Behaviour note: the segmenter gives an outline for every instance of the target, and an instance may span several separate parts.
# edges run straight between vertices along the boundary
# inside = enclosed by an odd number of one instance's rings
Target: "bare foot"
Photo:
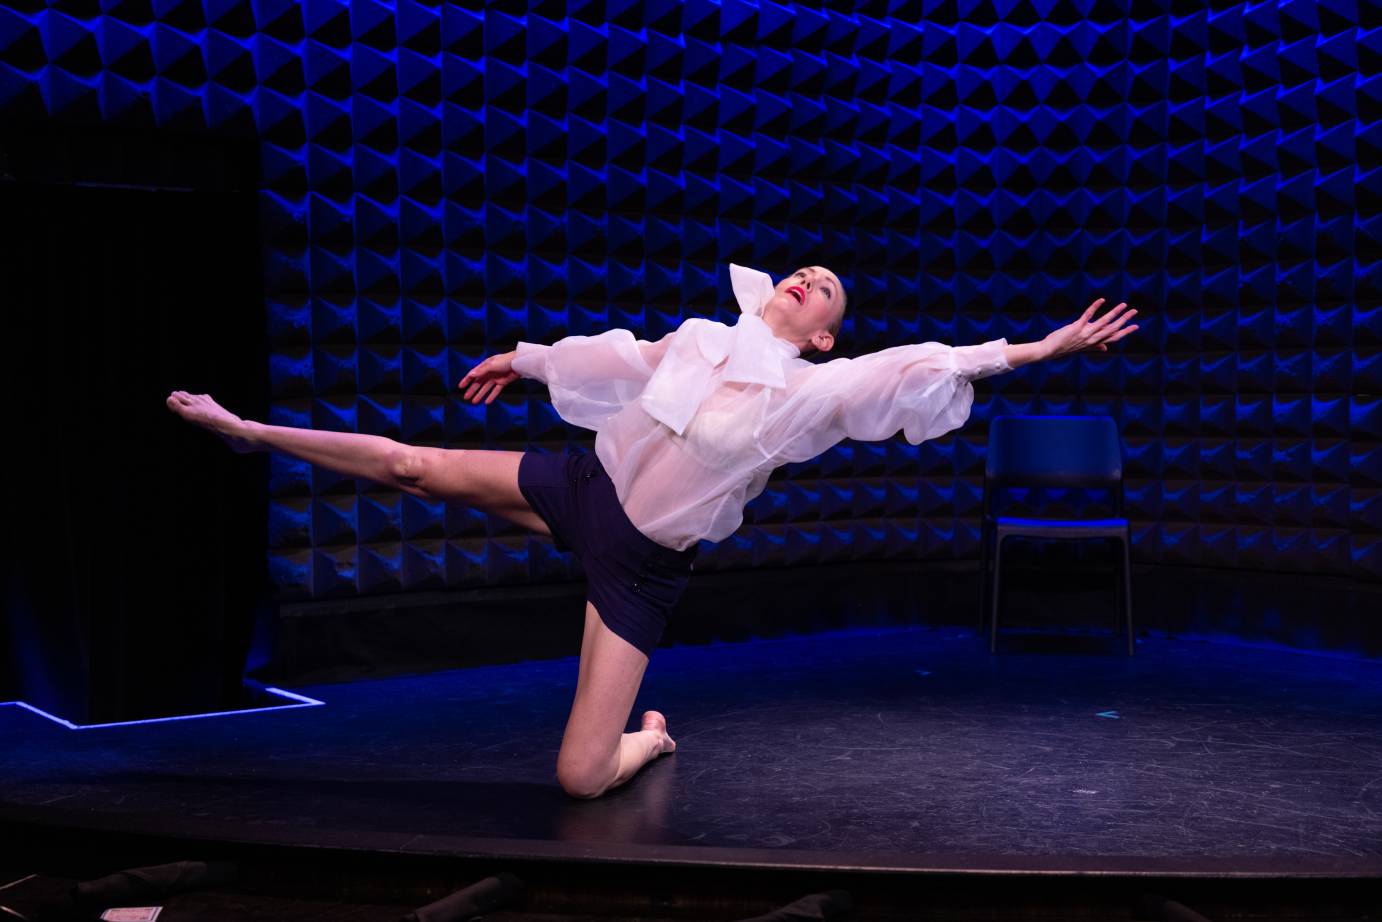
[[[217,404],[208,394],[193,394],[183,391],[173,391],[166,400],[167,407],[187,421],[202,427],[218,435],[236,452],[243,453],[255,451],[259,446],[248,434],[248,429],[244,421]]]
[[[643,713],[641,730],[651,730],[660,733],[662,737],[662,754],[670,753],[676,750],[676,742],[667,734],[667,723],[665,717],[659,712],[652,709]]]

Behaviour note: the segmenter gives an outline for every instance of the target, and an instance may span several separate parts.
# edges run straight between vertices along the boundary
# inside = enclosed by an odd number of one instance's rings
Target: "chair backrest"
[[[1122,466],[1121,443],[1115,422],[1107,416],[1056,416],[1000,415],[990,421],[985,477],[987,487],[1108,487],[1121,500]]]

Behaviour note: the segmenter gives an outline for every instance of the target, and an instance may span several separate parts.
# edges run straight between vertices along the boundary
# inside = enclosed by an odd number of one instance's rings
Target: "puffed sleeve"
[[[525,342],[518,342],[512,368],[520,376],[541,381],[547,385],[554,407],[566,422],[597,431],[604,422],[640,395],[665,353],[674,333],[669,334],[656,342],[637,340],[629,330],[615,329],[593,336],[571,335],[550,346]]]
[[[868,441],[886,440],[901,431],[912,445],[933,439],[962,426],[968,418],[973,398],[972,381],[1012,369],[1005,357],[1006,338],[960,348],[932,342],[894,347],[860,357],[801,367],[788,377],[788,396],[774,411],[759,434],[762,449],[780,463],[808,460],[846,438]]]

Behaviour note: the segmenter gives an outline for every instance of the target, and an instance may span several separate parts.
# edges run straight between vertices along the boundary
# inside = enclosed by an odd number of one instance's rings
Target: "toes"
[[[659,712],[651,710],[644,712],[642,722],[642,729],[646,731],[655,731],[662,737],[661,751],[666,754],[675,751],[677,745],[667,732],[667,723],[665,717]]]

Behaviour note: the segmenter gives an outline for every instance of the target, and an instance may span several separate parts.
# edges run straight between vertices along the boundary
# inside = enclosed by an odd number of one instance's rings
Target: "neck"
[[[804,352],[811,348],[809,341],[796,339],[778,329],[771,317],[766,315],[761,318],[771,331],[774,337],[779,340],[790,344],[797,348],[799,353]]]

